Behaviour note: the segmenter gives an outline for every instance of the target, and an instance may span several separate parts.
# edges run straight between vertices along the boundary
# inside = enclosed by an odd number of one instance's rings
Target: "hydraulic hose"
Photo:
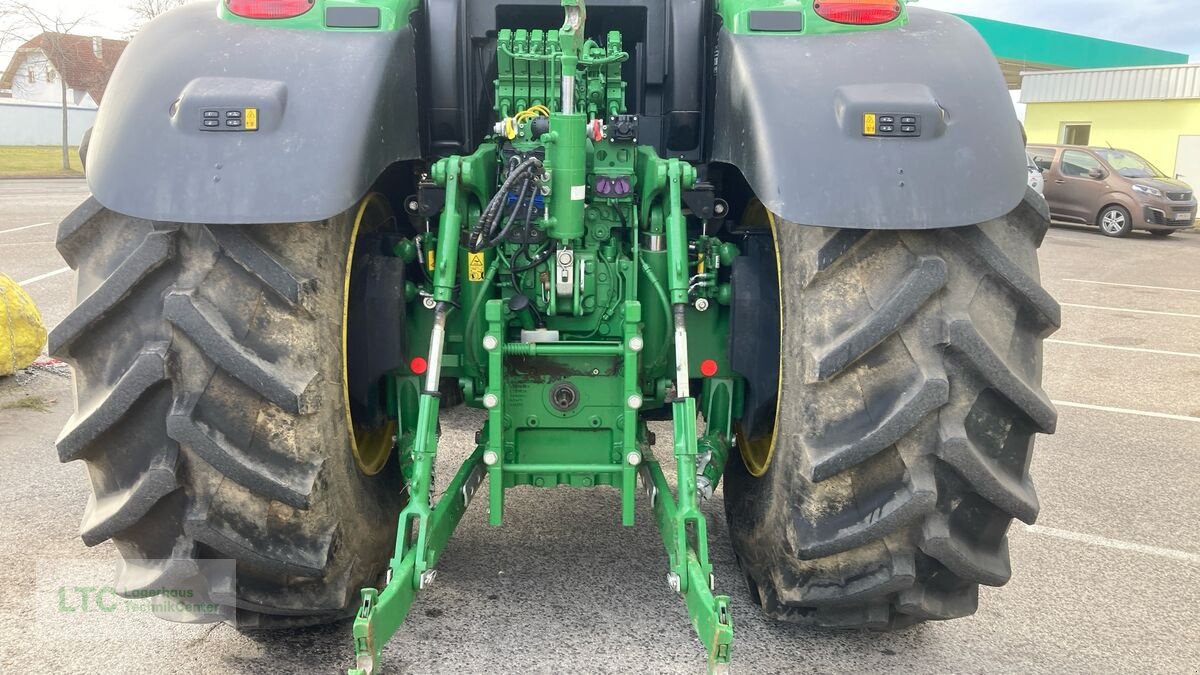
[[[671,304],[667,295],[666,291],[655,273],[644,258],[640,258],[641,268],[646,277],[659,299],[664,317],[664,327],[672,325],[673,319],[671,308]],[[666,349],[660,352],[659,357],[651,367],[651,369],[656,368],[662,363],[663,358],[667,353]]]

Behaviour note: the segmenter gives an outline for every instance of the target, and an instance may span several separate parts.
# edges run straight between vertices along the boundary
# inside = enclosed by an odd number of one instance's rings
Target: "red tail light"
[[[838,23],[856,25],[876,25],[890,22],[900,17],[901,7],[897,0],[860,0],[856,1],[836,0],[820,0],[813,5],[816,13],[824,19]]]
[[[227,7],[234,14],[245,18],[258,19],[282,19],[295,17],[304,14],[313,7],[315,0],[226,0]]]

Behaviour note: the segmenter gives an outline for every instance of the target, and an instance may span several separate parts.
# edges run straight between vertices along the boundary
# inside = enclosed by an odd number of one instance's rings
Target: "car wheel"
[[[1130,214],[1125,208],[1118,206],[1109,206],[1102,211],[1099,218],[1099,225],[1103,234],[1112,237],[1125,237],[1129,235],[1133,228],[1132,218]]]

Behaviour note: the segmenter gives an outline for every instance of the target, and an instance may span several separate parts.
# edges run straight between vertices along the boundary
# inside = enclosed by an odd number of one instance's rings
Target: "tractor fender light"
[[[858,25],[876,25],[890,22],[898,18],[901,12],[901,5],[895,0],[820,0],[814,4],[814,9],[819,16],[829,21],[843,24]]]
[[[299,16],[307,12],[314,6],[315,0],[226,0],[226,5],[230,12],[240,17],[254,19],[284,19]]]

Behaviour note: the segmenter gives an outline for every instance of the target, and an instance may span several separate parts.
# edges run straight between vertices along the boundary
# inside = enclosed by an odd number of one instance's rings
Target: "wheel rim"
[[[359,468],[364,474],[375,475],[382,471],[391,455],[396,426],[392,420],[378,428],[369,429],[355,421],[350,402],[350,390],[348,360],[348,353],[351,342],[349,338],[349,318],[351,279],[359,234],[365,231],[374,231],[395,217],[387,200],[378,193],[371,193],[364,198],[356,211],[347,257],[344,284],[342,327],[342,380],[343,400],[347,424],[350,431],[351,450]]]
[[[775,420],[772,424],[770,434],[765,434],[752,438],[746,436],[740,424],[735,427],[736,443],[744,464],[751,475],[755,477],[763,477],[769,469],[774,450],[777,444],[777,423],[781,401],[782,363],[782,348],[780,354],[780,376],[777,385],[777,394],[775,410]],[[778,284],[779,264],[778,238],[776,234],[776,221],[774,216],[759,200],[754,200],[747,208],[746,217],[756,216],[765,219],[769,225],[776,254],[777,280]],[[782,344],[783,317],[782,296],[780,302],[780,327]]]
[[[1127,222],[1126,216],[1122,212],[1115,210],[1106,211],[1102,217],[1102,227],[1107,233],[1116,234],[1121,232],[1125,229]]]

